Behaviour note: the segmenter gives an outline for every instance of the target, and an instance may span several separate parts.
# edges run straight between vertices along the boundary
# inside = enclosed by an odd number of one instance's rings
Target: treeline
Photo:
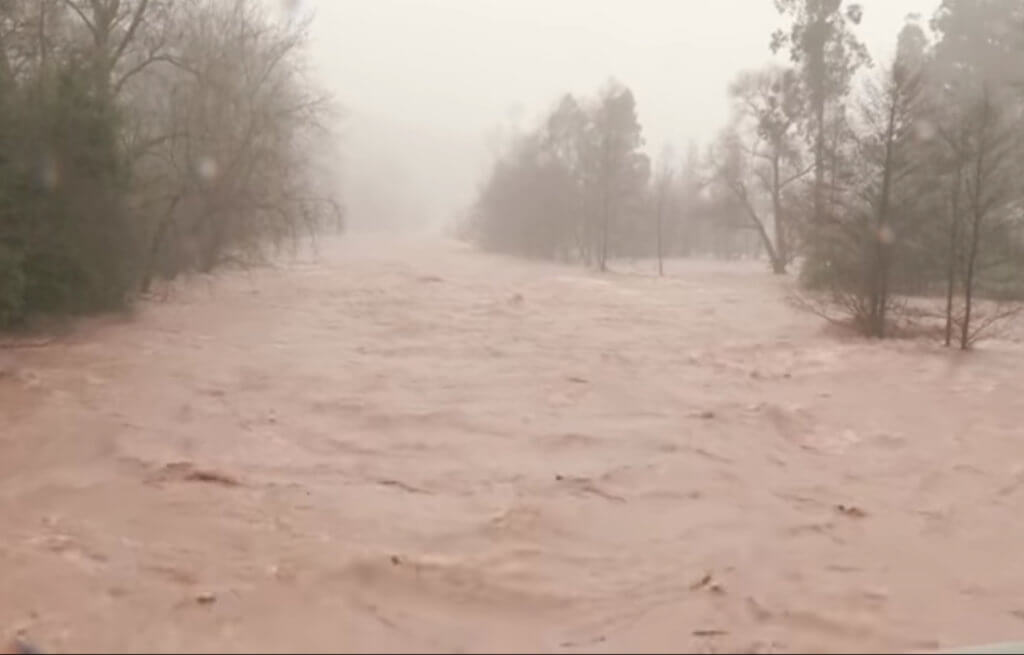
[[[605,268],[608,256],[726,253],[752,237],[776,274],[797,267],[804,290],[799,303],[831,319],[849,321],[866,335],[883,337],[910,314],[910,296],[938,297],[945,341],[966,348],[996,322],[1016,313],[1024,296],[1024,203],[1022,132],[1024,111],[1024,6],[1017,0],[945,0],[926,25],[911,16],[899,34],[893,60],[874,63],[854,32],[862,17],[861,6],[839,0],[774,0],[787,25],[770,36],[770,51],[788,55],[789,63],[740,73],[728,89],[733,109],[729,122],[701,155],[691,150],[681,162],[666,154],[653,169],[644,155],[632,95],[622,86],[609,86],[596,100],[579,102],[568,96],[537,130],[521,137],[496,164],[469,221],[470,232],[484,247],[533,256],[573,259]]]
[[[945,0],[930,21],[930,35],[917,20],[909,20],[899,34],[895,56],[864,71],[864,84],[851,88],[855,72],[872,63],[851,29],[862,18],[859,5],[788,0],[776,3],[791,20],[790,29],[775,33],[772,48],[789,51],[792,69],[755,74],[755,84],[742,78],[734,88],[736,118],[723,135],[721,151],[734,153],[739,166],[719,168],[719,177],[740,197],[769,198],[762,215],[781,228],[778,233],[797,235],[795,244],[777,239],[772,243],[780,258],[802,257],[801,279],[812,292],[803,304],[829,318],[846,317],[867,336],[885,337],[893,325],[906,318],[909,295],[944,297],[941,314],[945,342],[967,348],[996,322],[1017,312],[1024,293],[1024,243],[1021,239],[1023,187],[1015,183],[1024,170],[1021,132],[1024,102],[1020,62],[1024,61],[1024,5],[1015,0]],[[796,182],[780,188],[779,178]]]
[[[644,142],[632,91],[612,79],[592,98],[579,98],[566,94],[536,129],[515,137],[498,159],[463,227],[463,234],[488,249],[526,256],[583,262],[604,271],[610,257],[650,255],[659,243],[666,256],[713,252],[727,256],[756,253],[758,244],[738,233],[730,222],[732,200],[722,194],[710,199],[703,190],[701,165],[694,146],[686,159],[680,175],[666,175],[664,168],[652,172],[652,163],[643,150]]]
[[[324,139],[322,120],[331,106],[304,73],[305,22],[270,15],[259,0],[12,0],[0,4],[0,327],[15,324],[31,314],[93,311],[122,306],[157,279],[192,271],[209,271],[226,262],[246,262],[261,257],[266,246],[280,243],[339,219],[338,209],[304,152]]]

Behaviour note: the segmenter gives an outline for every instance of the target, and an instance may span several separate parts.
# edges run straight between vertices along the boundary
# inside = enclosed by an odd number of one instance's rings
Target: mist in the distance
[[[785,23],[769,0],[722,0],[715,2],[656,0],[629,2],[618,0],[428,0],[306,0],[304,7],[315,11],[312,51],[314,62],[346,111],[343,134],[345,196],[351,229],[438,228],[448,223],[471,202],[496,148],[518,125],[529,129],[562,93],[587,93],[611,77],[629,86],[635,94],[649,154],[655,157],[667,142],[683,153],[689,141],[706,145],[729,117],[726,87],[738,70],[757,67],[771,59],[767,34]],[[930,17],[938,3],[934,0],[867,0],[858,34],[877,60],[891,55],[899,28],[908,13]]]

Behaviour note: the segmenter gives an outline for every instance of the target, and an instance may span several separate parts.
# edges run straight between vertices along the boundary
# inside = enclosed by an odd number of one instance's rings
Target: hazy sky
[[[651,155],[669,141],[681,152],[689,139],[706,143],[727,119],[726,86],[737,70],[759,66],[770,59],[768,44],[771,32],[784,24],[770,0],[304,0],[315,11],[313,61],[349,114],[344,131],[346,144],[346,192],[355,222],[389,224],[398,221],[442,222],[471,201],[476,185],[488,166],[498,128],[518,124],[529,127],[564,92],[592,93],[611,75],[633,88]],[[930,17],[939,0],[864,0],[864,21],[859,32],[877,60],[889,58],[904,17],[913,11]]]

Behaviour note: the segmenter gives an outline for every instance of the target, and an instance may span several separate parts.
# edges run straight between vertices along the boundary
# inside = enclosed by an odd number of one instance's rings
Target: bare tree
[[[315,188],[308,151],[327,136],[325,120],[332,110],[329,99],[306,79],[301,55],[307,29],[306,22],[277,24],[252,0],[188,0],[176,6],[171,18],[177,38],[173,55],[145,75],[143,83],[171,88],[153,108],[160,127],[150,126],[145,163],[138,168],[151,179],[158,180],[152,204],[154,216],[144,288],[157,270],[166,275],[189,269],[208,271],[223,263],[261,257],[263,243],[293,242],[300,234],[309,233],[330,217],[337,221],[340,209],[336,201]]]
[[[744,150],[750,161],[743,167],[748,176],[756,180],[758,189],[769,196],[773,238],[766,248],[770,252],[773,272],[783,275],[794,254],[791,244],[794,233],[784,201],[785,190],[812,170],[814,166],[804,166],[796,132],[801,115],[803,99],[799,80],[795,71],[776,67],[770,67],[762,70],[741,73],[731,85],[730,94],[733,100],[733,118],[736,137],[743,140],[735,145]],[[765,227],[753,208],[756,203],[750,183],[737,184],[736,179],[729,186],[745,206],[760,231]],[[739,169],[731,172],[739,175]]]
[[[758,168],[759,151],[755,142],[754,146],[745,145],[737,127],[733,125],[722,132],[710,152],[712,173],[715,182],[731,194],[748,220],[748,224],[755,230],[767,255],[773,272],[780,275],[786,272],[788,252],[780,251],[778,245],[780,241],[786,247],[785,224],[781,213],[783,189],[807,173],[806,169],[784,180]],[[761,191],[766,187],[770,190],[773,203],[769,204],[763,201]],[[766,203],[771,209],[766,217],[764,210]],[[775,221],[775,228],[771,229],[770,219]],[[771,212],[780,211],[778,218]],[[771,235],[772,231],[776,234],[775,239]]]
[[[947,347],[951,346],[955,321],[954,312],[954,301],[956,292],[959,267],[957,263],[960,253],[963,213],[962,199],[964,180],[964,171],[968,155],[965,129],[958,129],[954,135],[940,128],[938,132],[945,139],[948,155],[945,162],[952,171],[949,176],[947,213],[948,217],[946,228],[948,245],[945,255],[945,270],[944,343]]]
[[[1010,157],[1018,138],[1015,130],[1009,129],[999,107],[994,103],[987,85],[983,85],[981,96],[971,113],[970,147],[972,155],[965,184],[967,207],[967,238],[964,271],[964,306],[960,337],[960,349],[967,349],[978,336],[978,332],[971,329],[972,313],[977,269],[984,238],[992,233],[989,222],[1003,220],[1011,194],[1016,191],[1016,175],[1011,176],[1009,168],[1015,163]]]
[[[1016,312],[998,302],[995,307],[978,314],[976,299],[979,293],[989,298],[1001,295],[999,277],[1018,268],[1014,262],[1020,258],[1013,227],[1020,222],[1020,193],[1017,183],[1022,155],[1020,135],[1020,73],[1014,57],[1019,55],[1021,44],[1017,33],[1005,29],[1005,24],[1019,24],[1024,17],[1019,3],[1008,0],[997,0],[980,4],[945,2],[936,13],[931,25],[940,36],[932,54],[931,69],[935,84],[932,120],[942,141],[936,155],[945,163],[944,175],[949,195],[948,246],[946,256],[945,340],[949,346],[956,330],[960,347],[965,350],[988,329],[1002,319]],[[962,288],[962,304],[956,303],[956,287]]]
[[[103,98],[110,98],[117,95],[130,80],[155,62],[172,60],[165,50],[168,40],[167,30],[169,5],[168,0],[63,0],[64,5],[72,10],[86,28],[90,37],[89,55],[96,93]]]
[[[919,153],[915,148],[915,122],[920,114],[918,104],[921,97],[922,83],[920,70],[911,62],[898,59],[882,75],[881,83],[869,83],[864,96],[861,113],[865,131],[860,140],[865,162],[874,172],[874,182],[867,185],[865,200],[872,209],[867,238],[868,253],[865,286],[868,300],[866,328],[870,336],[885,337],[887,314],[891,306],[890,277],[895,244],[902,226],[897,223],[897,215],[908,213],[907,203],[913,203],[913,197],[902,193],[903,207],[898,206],[899,190],[907,186],[908,178],[916,173],[920,164]]]
[[[884,338],[887,334],[891,312],[904,304],[892,292],[892,274],[894,267],[911,250],[912,238],[906,217],[914,215],[918,201],[915,176],[921,172],[922,152],[917,146],[917,124],[922,85],[920,71],[910,62],[899,58],[867,83],[860,97],[860,111],[855,124],[855,148],[847,165],[855,170],[842,203],[812,233],[812,263],[818,267],[816,283],[820,287],[814,299],[803,299],[804,306],[835,320],[852,320],[854,326],[866,336]]]

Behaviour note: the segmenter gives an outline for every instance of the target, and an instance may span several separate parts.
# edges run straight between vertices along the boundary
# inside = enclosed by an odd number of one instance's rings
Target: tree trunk
[[[602,199],[602,213],[601,236],[601,240],[599,256],[599,269],[602,273],[607,271],[608,239],[610,216],[608,195],[606,190]]]
[[[662,218],[659,212],[657,231],[657,246],[658,268],[659,276],[664,276],[663,263],[662,231]]]
[[[873,236],[877,250],[876,273],[876,282],[874,286],[873,331],[876,338],[884,338],[887,305],[888,301],[889,253],[889,242],[892,237],[889,225],[889,209],[891,192],[894,142],[899,89],[895,89],[890,97],[890,106],[886,136],[886,146],[876,232]]]
[[[742,203],[759,235],[762,243],[766,250],[774,273],[779,274],[785,273],[785,262],[779,258],[778,251],[774,246],[762,221],[756,211],[747,198],[745,191],[734,189],[733,192]]]
[[[961,350],[967,350],[970,345],[970,333],[969,329],[972,309],[973,286],[975,266],[980,232],[980,218],[977,214],[972,217],[972,231],[965,274],[964,305],[964,316],[961,328],[960,343]]]
[[[825,128],[824,123],[825,105],[823,97],[816,105],[816,129],[814,159],[815,177],[813,195],[813,220],[815,228],[820,226],[824,219],[824,214],[825,154]]]
[[[889,245],[883,242],[879,244],[879,267],[877,285],[877,303],[875,333],[874,336],[880,339],[884,339],[886,335],[886,328],[888,301],[889,281]]]
[[[960,214],[960,196],[962,184],[962,168],[958,163],[954,177],[951,202],[951,217],[949,233],[949,246],[947,256],[947,279],[945,321],[945,347],[951,346],[953,326],[953,303],[955,291],[957,243],[959,238]]]
[[[151,242],[145,271],[140,284],[140,291],[143,293],[148,293],[156,267],[156,261],[163,244],[167,231],[171,227],[173,214],[181,199],[181,195],[177,195],[172,201],[158,223],[154,236]]]
[[[788,252],[788,246],[785,234],[781,198],[781,182],[780,178],[778,148],[776,148],[772,163],[772,197],[774,224],[776,257],[773,261],[773,273],[780,275],[785,274],[789,259]]]
[[[657,217],[656,232],[657,244],[658,272],[659,276],[664,276],[663,265],[663,224],[664,202],[664,189],[660,189],[659,193],[657,211]]]
[[[145,271],[141,279],[139,290],[144,294],[149,292],[156,267],[156,261],[162,245],[166,231],[169,226],[169,221],[164,220],[159,224],[150,245]]]
[[[983,194],[985,144],[984,139],[985,128],[988,120],[981,126],[978,147],[978,152],[973,173],[974,183],[970,193],[972,223],[971,228],[971,235],[967,257],[964,284],[964,316],[961,328],[960,344],[961,350],[967,350],[970,345],[970,323],[972,307],[974,274],[980,238],[980,231],[983,214],[981,206],[981,201]]]

